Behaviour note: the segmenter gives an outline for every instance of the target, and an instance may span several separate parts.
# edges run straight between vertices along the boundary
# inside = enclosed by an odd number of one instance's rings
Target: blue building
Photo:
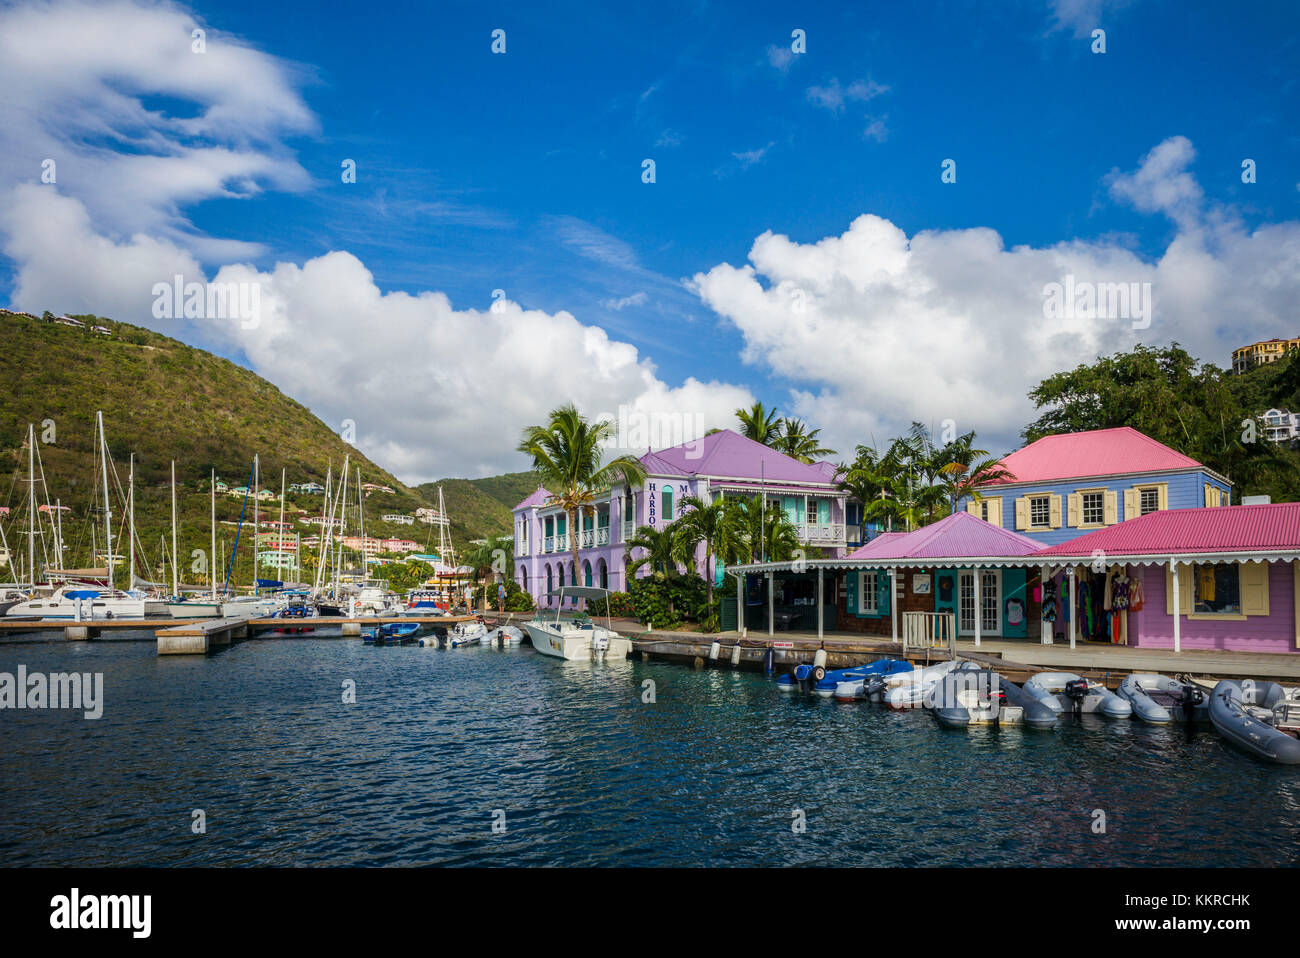
[[[1013,477],[976,486],[980,498],[964,497],[958,507],[1000,527],[1026,535],[1050,547],[1137,516],[1161,510],[1231,505],[1231,481],[1187,456],[1131,428],[1118,428],[1047,436],[1005,457],[1000,463]]]

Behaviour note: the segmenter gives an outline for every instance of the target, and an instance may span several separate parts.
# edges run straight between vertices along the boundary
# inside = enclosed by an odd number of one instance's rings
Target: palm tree
[[[818,437],[820,429],[808,430],[807,425],[798,419],[787,418],[782,420],[781,434],[777,440],[772,443],[772,447],[801,462],[808,463],[834,455],[836,450],[821,446]]]
[[[726,505],[738,555],[749,561],[787,561],[800,546],[795,526],[779,503],[769,500],[765,510],[761,494],[754,496],[724,499]]]
[[[972,431],[957,438],[938,451],[938,458],[942,464],[938,467],[939,479],[946,492],[949,504],[949,514],[955,513],[957,502],[968,495],[976,501],[982,498],[975,486],[996,480],[1014,478],[997,458],[990,457],[987,450],[974,448],[975,433]]]
[[[596,497],[617,482],[636,486],[645,480],[645,467],[635,458],[625,454],[603,463],[602,446],[614,436],[615,425],[607,419],[590,424],[570,402],[551,411],[547,424],[527,427],[522,434],[518,450],[532,458],[532,467],[551,496],[551,501],[559,505],[568,516],[571,551],[575,580],[579,573],[579,541],[583,514],[592,514]]]
[[[721,556],[726,563],[735,552],[736,537],[724,498],[708,503],[698,496],[686,496],[681,501],[682,512],[671,528],[675,537],[678,557],[692,557],[698,544],[703,543],[705,550],[704,577],[706,581],[708,602],[711,609],[714,595],[713,561],[716,556]]]
[[[625,552],[628,559],[627,572],[630,577],[643,567],[649,567],[650,572],[662,578],[678,570],[679,553],[673,529],[646,525],[637,527],[634,533],[625,543]],[[640,548],[643,554],[637,557],[632,557],[632,551]]]
[[[749,410],[738,409],[734,412],[742,426],[742,434],[748,438],[768,446],[772,448],[781,435],[782,422],[776,409],[767,410],[761,402],[756,402]]]

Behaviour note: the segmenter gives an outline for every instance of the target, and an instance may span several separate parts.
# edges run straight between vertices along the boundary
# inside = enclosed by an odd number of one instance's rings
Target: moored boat
[[[562,586],[548,595],[559,598],[554,618],[538,616],[523,626],[534,649],[545,655],[570,660],[613,658],[625,658],[631,653],[631,641],[615,632],[610,625],[609,610],[609,591],[598,587],[586,586]],[[576,598],[598,603],[605,601],[605,626],[598,625],[585,612],[572,611],[567,619],[562,611],[565,598]]]
[[[451,648],[459,647],[479,644],[488,634],[488,627],[480,616],[477,621],[457,623],[449,632],[448,643]]]
[[[1209,716],[1216,730],[1231,744],[1264,760],[1280,764],[1300,765],[1300,700],[1300,689],[1288,688],[1273,682],[1222,680],[1210,695]]]
[[[887,688],[881,691],[881,701],[892,709],[905,709],[922,707],[928,695],[942,678],[959,667],[960,663],[956,659],[945,662],[937,663],[909,673],[890,678],[887,682]]]
[[[967,727],[981,725],[1024,725],[1041,728],[1055,726],[1060,714],[1045,703],[993,670],[967,663],[965,667],[952,670],[941,678],[930,691],[925,703],[942,725],[949,727]]]
[[[801,664],[777,679],[778,689],[783,692],[800,691],[810,691],[823,697],[828,697],[837,694],[837,687],[842,683],[861,682],[869,691],[883,688],[884,680],[889,676],[912,671],[911,662],[886,658],[864,665],[827,671],[820,665]]]
[[[1209,694],[1197,685],[1180,681],[1163,675],[1150,673],[1133,673],[1125,678],[1117,690],[1116,695],[1130,703],[1134,715],[1146,722],[1156,724],[1202,720],[1208,720]]]
[[[1074,673],[1062,672],[1042,672],[1034,675],[1024,684],[1024,691],[1056,712],[1098,713],[1113,718],[1128,718],[1132,713],[1132,706],[1099,683],[1088,681]]]
[[[363,638],[365,642],[377,644],[402,643],[409,641],[416,641],[415,636],[421,627],[419,623],[383,623],[364,633]]]

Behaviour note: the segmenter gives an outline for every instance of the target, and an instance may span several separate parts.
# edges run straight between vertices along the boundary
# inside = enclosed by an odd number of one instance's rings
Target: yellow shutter
[[[1118,497],[1116,492],[1112,490],[1107,490],[1104,495],[1104,521],[1106,525],[1112,525],[1118,522]]]
[[[967,503],[966,510],[969,514],[979,516],[980,514],[979,504],[976,500],[972,499]]]
[[[1002,506],[1003,498],[999,496],[988,499],[989,505],[988,513],[989,517],[988,521],[993,525],[1001,527],[1002,523]]]
[[[1057,529],[1061,527],[1062,523],[1062,503],[1060,495],[1054,494],[1050,496],[1050,524],[1053,529]]]
[[[1214,487],[1207,483],[1204,486],[1204,507],[1210,507],[1214,505],[1213,498]]]
[[[1068,515],[1067,524],[1072,527],[1078,527],[1081,523],[1081,494],[1077,493],[1072,493],[1068,495]]]
[[[1162,511],[1168,509],[1168,485],[1163,483],[1158,486],[1158,509]]]
[[[1124,491],[1124,519],[1127,520],[1137,517],[1139,513],[1139,500],[1137,488],[1129,488]]]
[[[1240,574],[1242,613],[1248,616],[1267,616],[1269,612],[1269,562],[1249,562],[1240,564]]]
[[[1195,586],[1192,566],[1186,563],[1178,563],[1179,577],[1179,615],[1189,615],[1193,613],[1194,590]],[[1167,565],[1165,569],[1166,585],[1166,614],[1173,615],[1173,590],[1172,575]]]
[[[1028,497],[1022,496],[1015,499],[1015,527],[1017,531],[1021,531],[1029,529],[1029,502]]]

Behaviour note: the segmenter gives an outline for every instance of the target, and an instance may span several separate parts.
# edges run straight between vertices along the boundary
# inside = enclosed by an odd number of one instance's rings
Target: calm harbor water
[[[105,705],[100,721],[57,711],[0,711],[0,862],[10,865],[897,865],[1293,865],[1300,849],[1300,772],[1259,763],[1227,748],[1215,733],[1082,718],[1055,730],[941,730],[929,714],[783,695],[759,675],[636,662],[596,666],[545,659],[531,650],[376,648],[351,639],[288,639],[241,642],[208,657],[157,657],[151,640],[0,642],[0,671],[103,672]],[[192,810],[206,812],[207,834],[191,833]],[[356,704],[342,703],[342,683],[356,682]],[[642,703],[644,680],[654,680],[657,702]],[[1106,834],[1093,833],[1096,808],[1106,812]],[[806,816],[806,832],[792,831],[796,808]]]

